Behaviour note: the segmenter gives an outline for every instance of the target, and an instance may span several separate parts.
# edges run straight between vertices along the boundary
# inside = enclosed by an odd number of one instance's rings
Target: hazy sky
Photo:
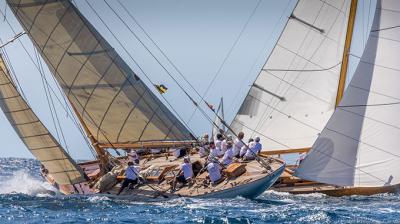
[[[293,0],[256,0],[204,0],[200,1],[188,0],[120,0],[123,4],[175,65],[202,95],[210,87],[205,99],[216,106],[223,95],[227,121],[231,121],[251,85],[273,47],[287,19],[297,2]],[[190,120],[194,107],[178,87],[123,23],[118,18],[103,0],[88,0],[126,49],[154,83],[162,83],[169,88],[165,96],[182,118],[197,135],[210,131],[211,126],[198,111]],[[49,129],[55,134],[55,130],[46,100],[40,75],[18,41],[5,47],[19,81],[30,104]],[[354,38],[351,52],[356,55],[361,55],[375,7],[376,0],[359,1]],[[108,0],[109,3],[130,28],[181,84],[198,100],[193,90],[187,85],[154,45],[144,34],[122,7],[114,0]],[[32,157],[10,126],[3,113],[0,113],[0,140],[2,144],[0,151],[0,157]],[[82,159],[92,157],[80,134],[62,108],[61,104],[57,104],[59,115],[67,141],[68,148],[74,158]],[[137,66],[94,13],[85,0],[76,0],[77,6],[81,11],[120,54],[123,58],[144,81],[146,81]],[[23,30],[5,4],[5,0],[0,0],[0,9],[17,33]],[[0,17],[0,38],[4,42],[14,36],[5,20]],[[28,37],[19,38],[33,57],[34,55],[32,44]],[[351,57],[349,75],[354,71],[357,61]],[[215,82],[209,87],[212,78],[220,70]],[[50,73],[46,71],[48,80],[53,81]],[[57,88],[52,81],[53,88]],[[239,39],[239,35],[245,26]],[[228,54],[227,60],[223,63]]]

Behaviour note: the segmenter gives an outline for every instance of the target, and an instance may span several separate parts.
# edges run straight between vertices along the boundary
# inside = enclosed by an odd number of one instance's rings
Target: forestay
[[[301,164],[295,175],[304,179],[337,185],[362,187],[391,185],[400,183],[400,171],[399,167],[400,161],[400,90],[399,86],[400,80],[400,28],[400,2],[396,0],[378,0],[373,25],[365,49],[358,66],[341,102],[321,134],[312,148],[311,152]]]
[[[66,95],[91,133],[99,143],[125,143],[152,140],[178,140],[191,139],[190,132],[182,124],[145,85],[107,42],[83,16],[71,2],[66,0],[6,0],[27,33],[34,43],[58,81]]]
[[[85,181],[81,170],[75,163],[68,154],[49,132],[32,110],[24,99],[20,94],[14,84],[0,54],[0,106],[12,126],[31,153],[43,164],[58,184],[73,184]]]
[[[236,132],[243,131],[247,137],[259,135],[264,143],[264,149],[271,150],[311,147],[314,142],[330,117],[334,110],[347,26],[351,1],[339,0],[322,1],[318,0],[299,0],[268,60],[251,88],[231,126]]]

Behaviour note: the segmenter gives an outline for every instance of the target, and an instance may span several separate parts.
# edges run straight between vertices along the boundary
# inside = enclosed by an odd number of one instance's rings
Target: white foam
[[[48,196],[53,195],[58,191],[48,183],[29,176],[25,170],[21,170],[16,172],[12,176],[4,177],[0,177],[0,194],[16,194],[20,193],[35,196]]]

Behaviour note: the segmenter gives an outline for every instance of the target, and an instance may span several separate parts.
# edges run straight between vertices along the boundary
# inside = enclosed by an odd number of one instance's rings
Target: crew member
[[[259,154],[262,149],[262,144],[260,142],[260,137],[256,137],[254,143],[249,144],[249,148],[246,153],[244,157],[245,160],[254,160],[257,155]]]
[[[139,164],[139,156],[135,150],[133,149],[132,148],[128,154],[127,153],[128,157],[128,162],[131,162],[135,164]]]
[[[237,137],[234,142],[233,154],[236,158],[240,158],[240,152],[242,148],[244,145],[243,141],[244,135],[244,133],[243,132],[239,132]]]
[[[183,184],[185,184],[193,178],[193,170],[192,165],[188,156],[186,156],[185,158],[184,156],[184,161],[180,168],[180,170],[177,176],[174,181],[172,189],[174,190],[176,186],[177,182],[179,182]]]
[[[222,163],[226,166],[232,163],[233,161],[234,156],[233,151],[233,145],[231,141],[228,141],[227,144],[227,149],[222,159]]]
[[[128,162],[128,166],[125,172],[125,176],[126,176],[117,194],[118,195],[127,187],[130,185],[132,186],[137,184],[138,182],[139,169],[136,165],[135,167],[133,162]]]
[[[210,179],[212,184],[216,184],[222,177],[221,172],[222,168],[218,161],[219,160],[214,159],[210,159],[208,165],[207,164],[207,169],[209,176]]]

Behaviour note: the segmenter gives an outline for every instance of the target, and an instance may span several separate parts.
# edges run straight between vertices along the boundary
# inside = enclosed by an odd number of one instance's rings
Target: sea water
[[[168,201],[147,203],[125,200],[112,199],[106,196],[64,196],[59,194],[48,184],[44,182],[38,173],[39,169],[39,163],[32,159],[0,158],[0,223],[136,223],[270,223],[400,223],[400,195],[386,194],[371,196],[358,196],[335,198],[320,194],[302,195],[292,195],[270,191],[266,192],[256,199],[252,200],[239,197],[231,199],[201,199],[181,198]]]

